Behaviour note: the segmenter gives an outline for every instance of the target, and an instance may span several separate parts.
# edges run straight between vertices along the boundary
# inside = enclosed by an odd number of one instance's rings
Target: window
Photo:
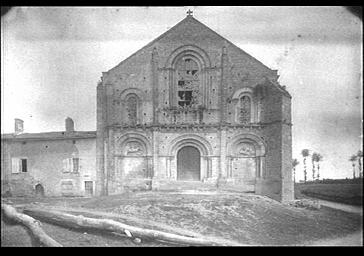
[[[178,62],[176,67],[177,73],[177,97],[179,106],[184,107],[192,106],[198,103],[199,83],[200,83],[199,78],[199,67],[197,63],[193,59],[189,58],[183,58]]]
[[[27,159],[23,158],[12,158],[12,173],[22,173],[27,172]]]
[[[27,159],[21,159],[21,171],[23,172],[27,172]]]
[[[63,160],[63,172],[66,173],[72,172],[74,173],[78,173],[79,171],[79,165],[80,159],[78,158],[68,158]]]
[[[73,158],[73,171],[74,173],[78,173],[79,171],[79,158]]]
[[[132,95],[128,97],[126,103],[127,121],[128,123],[133,125],[137,123],[137,110],[138,100],[136,95]]]
[[[239,122],[242,123],[249,123],[251,119],[251,100],[249,96],[242,96],[239,101],[239,109],[238,107],[239,113]]]

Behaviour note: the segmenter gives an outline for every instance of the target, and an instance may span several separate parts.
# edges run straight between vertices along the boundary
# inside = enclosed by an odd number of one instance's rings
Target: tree
[[[321,154],[317,153],[316,159],[317,165],[317,178],[319,181],[320,177],[320,163],[323,159],[323,156]]]
[[[357,153],[358,164],[359,172],[359,176],[361,179],[363,174],[362,171],[362,161],[363,153],[360,149]]]
[[[304,172],[304,181],[306,184],[307,178],[307,172],[306,163],[306,159],[310,154],[308,149],[303,149],[301,152],[302,156],[303,156]]]
[[[355,173],[355,163],[357,159],[357,155],[352,155],[349,160],[350,161],[352,162],[353,172],[353,179],[355,179],[356,178]]]
[[[294,183],[296,183],[296,167],[299,163],[300,162],[296,159],[293,159],[292,161],[293,175],[294,179]]]
[[[311,157],[312,163],[312,180],[315,180],[315,162],[317,161],[317,157],[318,153],[314,152]]]

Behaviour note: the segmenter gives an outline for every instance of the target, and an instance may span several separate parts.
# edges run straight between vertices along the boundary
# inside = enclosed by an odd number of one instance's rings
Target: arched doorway
[[[37,184],[35,187],[35,193],[37,197],[44,197],[44,189],[42,185],[41,184]]]
[[[192,181],[196,180],[196,181],[200,180],[200,151],[196,148],[192,146],[185,146],[178,151],[177,156],[177,179],[180,180]]]

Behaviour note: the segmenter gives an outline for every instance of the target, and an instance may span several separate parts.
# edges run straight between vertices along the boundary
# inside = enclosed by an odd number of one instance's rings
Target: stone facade
[[[223,189],[243,191],[250,191],[282,201],[289,201],[293,199],[293,183],[291,175],[291,97],[284,87],[279,85],[277,72],[268,68],[236,46],[210,29],[189,14],[185,19],[112,69],[103,73],[97,88],[96,189],[98,195],[119,193],[127,189],[134,190],[147,189]]]
[[[82,132],[74,131],[73,126],[73,122],[69,117],[66,121],[66,131],[62,132],[36,133],[25,133],[3,134],[1,140],[1,191],[2,195],[21,196],[33,196],[37,194],[47,196],[93,196],[95,191],[96,171],[96,132]]]

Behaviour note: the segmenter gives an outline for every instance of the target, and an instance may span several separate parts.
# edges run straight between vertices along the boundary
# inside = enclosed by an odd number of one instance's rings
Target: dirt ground
[[[362,226],[362,217],[357,214],[323,207],[319,210],[312,210],[281,204],[273,200],[252,194],[205,192],[188,191],[183,193],[179,192],[143,192],[104,197],[86,198],[53,198],[35,199],[11,198],[10,201],[15,205],[22,206],[31,204],[43,207],[53,207],[76,213],[82,211],[82,215],[91,217],[100,216],[121,220],[129,224],[144,223],[146,228],[157,227],[165,231],[190,232],[232,240],[245,245],[309,245],[319,241],[337,239],[360,231]],[[66,246],[169,246],[165,244],[156,242],[136,244],[129,240],[114,235],[82,233],[43,223],[44,230],[57,241]],[[19,226],[2,226],[2,246],[16,246],[20,239],[12,234],[19,232]],[[21,240],[26,241],[26,237],[23,233]]]

